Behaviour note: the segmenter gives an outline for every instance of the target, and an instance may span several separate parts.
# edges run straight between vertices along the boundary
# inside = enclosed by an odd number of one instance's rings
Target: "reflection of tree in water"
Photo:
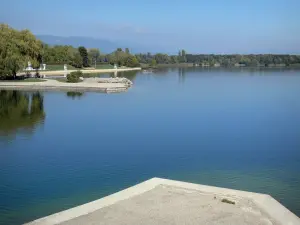
[[[80,92],[67,92],[67,96],[72,98],[73,99],[82,97],[84,93]]]
[[[138,73],[138,71],[126,71],[124,72],[118,72],[117,75],[119,77],[124,77],[132,81],[134,81]],[[112,78],[113,76],[115,74],[112,74]]]
[[[179,83],[184,83],[185,81],[185,76],[186,68],[180,68],[179,66],[178,71]]]
[[[4,134],[8,135],[17,133],[20,130],[22,130],[30,133],[34,130],[35,126],[39,124],[44,121],[45,117],[43,97],[39,92],[30,93],[26,93],[18,91],[12,91],[0,90],[0,134]]]

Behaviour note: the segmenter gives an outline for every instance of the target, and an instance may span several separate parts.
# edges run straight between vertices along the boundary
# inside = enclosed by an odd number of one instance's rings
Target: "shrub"
[[[67,82],[72,83],[77,83],[81,80],[78,78],[82,76],[82,72],[80,71],[74,71],[76,72],[71,72],[71,73],[67,75]]]

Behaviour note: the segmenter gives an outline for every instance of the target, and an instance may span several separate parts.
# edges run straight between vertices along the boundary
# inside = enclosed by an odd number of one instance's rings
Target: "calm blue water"
[[[153,74],[130,73],[124,74],[134,81],[134,86],[128,92],[119,94],[87,93],[80,94],[57,92],[30,93],[26,92],[0,92],[0,224],[19,224],[97,199],[153,177],[160,177],[211,185],[265,193],[270,194],[300,217],[300,71],[290,70],[261,71],[180,69],[167,69]]]

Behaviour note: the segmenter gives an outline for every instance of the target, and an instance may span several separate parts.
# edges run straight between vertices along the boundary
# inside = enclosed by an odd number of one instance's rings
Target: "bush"
[[[71,73],[67,75],[67,82],[72,83],[77,83],[81,80],[78,78],[82,76],[82,72],[80,71],[74,71],[76,72],[71,72]]]

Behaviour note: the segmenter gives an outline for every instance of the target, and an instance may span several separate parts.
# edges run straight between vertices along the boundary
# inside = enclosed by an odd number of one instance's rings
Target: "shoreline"
[[[134,71],[138,71],[143,69],[139,67],[134,67],[136,68],[128,68],[110,69],[78,69],[83,73],[110,73],[119,72]],[[68,74],[72,72],[79,71],[77,70],[70,70],[64,71],[66,70],[48,71],[42,71],[44,70],[38,72],[42,75],[52,76],[50,75],[53,75]],[[34,73],[36,72],[34,71],[28,71]],[[24,74],[24,72],[23,72],[19,75]]]
[[[92,91],[109,93],[120,92],[124,92],[128,90],[131,86],[126,83],[117,81],[115,82],[105,82],[109,79],[104,78],[92,79],[88,78],[83,81],[78,83],[65,83],[50,79],[44,79],[47,81],[41,82],[0,82],[0,90],[18,90],[41,91],[47,91],[51,90],[56,91]]]

